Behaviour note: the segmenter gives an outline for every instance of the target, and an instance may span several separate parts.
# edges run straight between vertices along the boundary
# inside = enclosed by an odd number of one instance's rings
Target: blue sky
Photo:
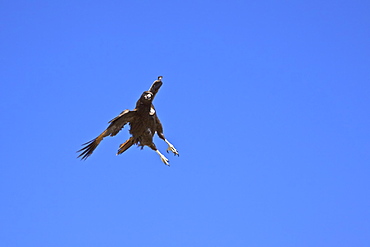
[[[255,247],[288,246],[370,246],[370,177],[370,120],[369,115],[370,95],[370,4],[365,1],[65,1],[15,1],[0,1],[0,89],[2,121],[0,188],[0,239],[4,246],[248,246]],[[142,92],[148,89],[158,75],[163,75],[163,85],[154,102],[166,136],[180,152],[180,158],[166,153],[172,167],[166,167],[152,150],[133,147],[120,156],[115,155],[119,145],[128,138],[128,126],[117,137],[105,139],[90,158],[83,162],[75,158],[81,144],[93,139],[107,127],[107,122],[125,109],[132,109]],[[167,146],[161,139],[155,138],[156,145],[163,154]]]

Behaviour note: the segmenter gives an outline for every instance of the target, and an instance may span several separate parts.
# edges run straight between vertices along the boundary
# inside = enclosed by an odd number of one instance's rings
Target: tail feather
[[[80,156],[82,160],[86,160],[93,152],[102,140],[106,135],[105,136],[106,132],[105,130],[104,132],[94,139],[88,142],[83,144],[85,146],[76,152],[81,152],[81,154],[76,158],[80,158]]]
[[[117,155],[121,154],[129,148],[134,144],[134,140],[131,136],[127,141],[121,144],[117,153]]]

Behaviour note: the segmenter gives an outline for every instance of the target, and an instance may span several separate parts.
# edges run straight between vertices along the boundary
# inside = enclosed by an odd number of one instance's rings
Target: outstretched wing
[[[107,131],[110,132],[106,135],[115,136],[124,126],[124,125],[131,121],[135,118],[136,114],[136,109],[132,110],[134,111],[125,110],[121,112],[118,116],[109,121],[110,125],[108,126]]]
[[[102,132],[99,136],[92,140],[88,142],[83,144],[85,146],[76,152],[81,152],[78,158],[82,157],[80,158],[83,160],[87,159],[93,152],[105,136],[115,136],[124,126],[126,124],[134,119],[136,115],[136,111],[135,110],[133,111],[125,110],[122,112],[116,117],[107,123],[110,123],[106,130]]]
[[[162,85],[163,84],[162,79],[163,77],[162,76],[158,76],[158,79],[154,81],[148,91],[152,93],[153,94],[152,99],[154,99],[154,98],[158,92]],[[137,100],[136,107],[134,108],[138,108],[140,104],[140,99],[138,102]],[[153,115],[152,113],[154,109],[152,110],[151,111],[151,115]],[[152,104],[152,108],[154,108],[153,106]]]
[[[161,76],[159,76],[157,81],[156,79],[152,84],[149,90],[147,90],[153,93],[153,99],[158,92],[163,83],[162,80],[163,77]]]

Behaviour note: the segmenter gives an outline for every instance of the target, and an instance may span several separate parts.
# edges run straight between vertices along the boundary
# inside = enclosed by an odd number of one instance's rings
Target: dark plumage
[[[78,158],[85,160],[90,156],[105,136],[115,136],[128,122],[130,126],[130,133],[132,136],[125,142],[120,145],[117,155],[122,153],[135,144],[141,147],[147,146],[157,152],[163,162],[167,165],[169,165],[168,160],[164,155],[160,153],[153,142],[153,137],[155,133],[168,144],[167,152],[170,151],[174,153],[174,155],[179,155],[178,152],[172,144],[164,137],[162,125],[157,115],[154,107],[152,103],[155,96],[159,90],[163,83],[162,80],[162,76],[158,76],[158,80],[154,81],[152,85],[148,91],[143,92],[140,98],[137,102],[134,110],[125,110],[115,118],[108,122],[109,124],[106,130],[101,133],[98,137],[84,144],[84,147],[77,152],[81,152]]]

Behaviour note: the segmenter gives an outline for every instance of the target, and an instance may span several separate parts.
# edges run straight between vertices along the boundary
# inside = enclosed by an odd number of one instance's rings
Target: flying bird
[[[130,126],[130,131],[131,137],[119,146],[117,155],[121,154],[133,145],[138,145],[142,150],[144,146],[148,146],[157,153],[165,164],[169,166],[169,161],[156,147],[153,141],[153,137],[155,133],[168,144],[167,152],[170,151],[175,155],[179,156],[179,154],[175,147],[166,139],[163,133],[163,127],[157,115],[153,103],[152,105],[153,100],[163,83],[162,80],[163,76],[159,76],[157,80],[155,80],[148,91],[144,91],[138,101],[137,101],[135,109],[131,111],[127,110],[122,111],[119,115],[108,122],[110,126],[94,139],[82,145],[85,146],[76,152],[81,152],[78,157],[85,161],[93,152],[103,139],[104,137],[117,135],[124,126],[128,123]]]

